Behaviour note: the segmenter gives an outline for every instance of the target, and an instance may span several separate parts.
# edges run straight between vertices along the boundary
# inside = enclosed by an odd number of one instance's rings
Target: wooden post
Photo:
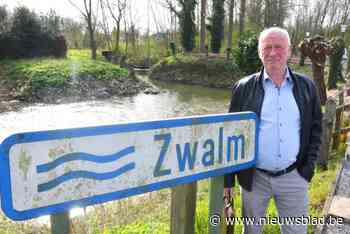
[[[223,218],[222,214],[223,208],[223,198],[224,180],[224,176],[216,176],[218,177],[214,177],[210,178],[209,189],[209,215],[208,220],[214,215],[218,215],[222,218]],[[209,234],[220,234],[222,229],[221,225],[214,226],[209,221]]]
[[[325,108],[325,112],[323,116],[322,125],[323,132],[322,135],[322,142],[320,154],[319,163],[321,167],[323,170],[327,170],[327,166],[329,157],[330,144],[331,138],[333,135],[333,127],[334,119],[336,112],[336,103],[334,99],[329,98],[326,102]]]
[[[341,128],[342,116],[343,108],[337,108],[336,113],[335,127],[335,131],[341,130],[339,129]],[[333,138],[333,144],[332,148],[333,150],[337,150],[339,145],[340,137],[340,132],[336,134],[335,134]],[[344,91],[340,88],[338,93],[339,101],[338,106],[341,107],[343,106],[344,102]]]
[[[231,56],[231,48],[227,48],[226,51],[226,60],[229,61]]]
[[[53,215],[50,216],[51,226],[51,233],[54,234],[69,234],[71,233],[70,224],[69,212],[64,212],[62,213],[61,213]]]
[[[197,182],[193,182],[193,183],[181,185],[175,187],[171,189],[171,223],[170,234],[195,234],[195,226],[194,228],[195,220],[196,200],[197,186]]]
[[[347,140],[346,144],[347,146],[345,156],[345,160],[346,162],[350,162],[350,132],[348,132],[347,135]]]

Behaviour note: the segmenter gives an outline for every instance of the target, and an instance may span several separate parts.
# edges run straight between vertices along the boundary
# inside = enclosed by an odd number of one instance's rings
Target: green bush
[[[248,31],[241,36],[238,44],[238,48],[234,49],[233,51],[233,55],[234,61],[238,66],[241,71],[246,74],[249,74],[254,73],[258,71],[262,65],[258,55],[258,41],[256,32]]]
[[[67,47],[65,37],[59,35],[59,32],[54,33],[41,25],[44,24],[36,14],[25,7],[19,7],[14,10],[14,12],[9,21],[12,22],[8,32],[0,33],[0,59],[9,58],[29,58],[53,56],[59,58],[66,57]]]

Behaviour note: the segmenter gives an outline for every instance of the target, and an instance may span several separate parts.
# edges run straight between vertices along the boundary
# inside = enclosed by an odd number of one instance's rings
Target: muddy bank
[[[0,93],[0,112],[15,111],[32,103],[58,104],[101,99],[106,99],[112,97],[122,97],[135,95],[141,92],[148,94],[158,94],[160,89],[146,82],[139,79],[133,73],[128,77],[123,77],[111,80],[97,80],[92,77],[78,78],[70,80],[67,84],[61,87],[46,87],[34,90],[33,90],[25,85],[19,88],[3,84]]]

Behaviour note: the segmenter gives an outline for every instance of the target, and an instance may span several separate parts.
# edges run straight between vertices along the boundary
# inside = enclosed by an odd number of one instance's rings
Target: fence
[[[330,151],[338,149],[338,148],[343,136],[350,132],[350,127],[343,127],[345,119],[347,114],[350,110],[350,102],[346,102],[347,97],[350,96],[350,82],[339,88],[336,96],[330,97],[327,99],[322,123],[323,130],[322,143],[320,155],[319,163],[323,169],[327,169],[327,163],[330,156]]]

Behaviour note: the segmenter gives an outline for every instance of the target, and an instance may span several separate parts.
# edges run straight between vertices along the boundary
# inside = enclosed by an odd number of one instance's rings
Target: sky
[[[8,9],[13,10],[15,7],[23,5],[36,12],[37,13],[46,13],[50,11],[50,9],[54,9],[59,16],[72,18],[78,20],[82,17],[81,16],[77,9],[70,4],[68,0],[0,0],[0,5],[6,5]],[[147,4],[148,0],[127,0],[132,2],[134,19],[138,28],[145,33],[147,30]],[[156,4],[154,0],[150,0],[151,3],[154,10],[155,14],[150,13],[150,27],[151,31],[155,32],[157,27],[154,21],[154,17],[158,17],[158,24],[160,21],[164,22],[166,18],[166,10],[162,7]],[[71,0],[82,6],[83,0]]]

